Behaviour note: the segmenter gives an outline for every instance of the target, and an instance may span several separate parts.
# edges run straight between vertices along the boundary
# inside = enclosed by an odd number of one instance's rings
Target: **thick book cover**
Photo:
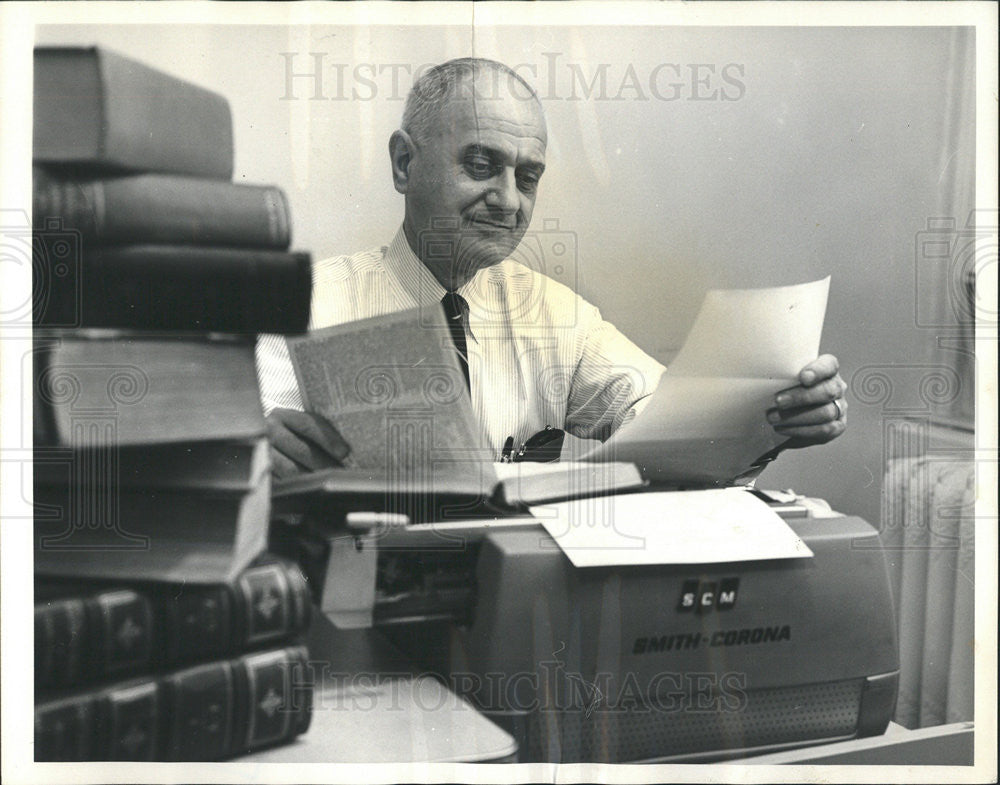
[[[38,338],[33,352],[34,402],[36,413],[35,446],[75,448],[144,446],[185,442],[231,441],[265,436],[266,430],[259,394],[252,340],[91,331],[65,333],[49,338]]]
[[[50,287],[35,299],[33,318],[36,327],[79,327],[238,333],[302,333],[309,324],[312,285],[310,254],[263,249],[149,244],[82,249],[82,240],[69,231],[36,231],[32,257],[40,280]],[[59,252],[66,242],[77,243],[77,251]],[[72,272],[60,275],[62,268]]]
[[[143,174],[97,178],[84,175],[70,176],[36,166],[33,170],[33,225],[36,230],[44,230],[60,220],[62,228],[79,231],[84,249],[100,245],[122,245],[140,243],[268,248],[282,250],[288,247],[291,235],[290,209],[284,192],[276,186],[243,185],[196,177],[160,174]]]
[[[145,582],[123,583],[115,581],[85,582],[45,579],[35,580],[35,689],[78,686],[91,682],[140,674],[188,662],[207,661],[274,644],[305,632],[310,620],[311,605],[308,587],[297,564],[267,556],[243,571],[232,583],[208,585],[162,585]]]
[[[151,677],[136,679],[71,693],[38,695],[34,715],[35,761],[184,761],[221,760],[289,741],[309,728],[312,712],[313,683],[306,647],[295,646],[247,654],[231,660],[221,660]]]
[[[266,548],[270,506],[270,474],[265,472],[255,487],[247,493],[226,488],[197,491],[185,488],[132,488],[109,485],[101,480],[102,469],[98,464],[89,477],[86,472],[57,483],[34,483],[34,555],[36,575],[203,584],[230,581]]]
[[[234,157],[232,120],[228,102],[220,95],[100,47],[38,47],[34,55],[34,99],[33,160],[40,162],[83,164],[113,170],[169,172],[225,180],[232,178]]]
[[[71,481],[86,482],[95,487],[112,487],[125,489],[244,493],[253,490],[270,468],[269,443],[265,436],[247,440],[186,442],[149,445],[94,444],[82,448],[36,446],[33,452],[33,479],[36,484],[64,484]]]

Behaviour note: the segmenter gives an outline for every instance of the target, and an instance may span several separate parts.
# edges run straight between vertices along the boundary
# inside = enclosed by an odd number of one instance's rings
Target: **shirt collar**
[[[384,254],[382,262],[384,267],[398,282],[418,306],[439,304],[447,291],[434,276],[413,251],[406,238],[404,228],[400,227]],[[455,291],[467,302],[466,325],[470,338],[479,343],[472,328],[472,318],[479,319],[477,306],[484,301],[486,294],[484,288],[490,277],[492,267],[478,272],[469,280]]]
[[[406,238],[404,230],[401,226],[385,252],[382,262],[384,267],[398,282],[418,306],[422,306],[440,302],[447,291],[414,253]]]

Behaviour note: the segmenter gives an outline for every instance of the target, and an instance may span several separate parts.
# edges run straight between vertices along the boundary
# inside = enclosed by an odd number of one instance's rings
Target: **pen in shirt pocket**
[[[559,459],[563,444],[565,434],[563,430],[547,425],[543,430],[536,433],[523,443],[517,453],[512,459],[516,462],[553,462]]]
[[[500,462],[507,463],[512,462],[512,456],[514,444],[514,436],[508,436],[503,447],[500,459]]]

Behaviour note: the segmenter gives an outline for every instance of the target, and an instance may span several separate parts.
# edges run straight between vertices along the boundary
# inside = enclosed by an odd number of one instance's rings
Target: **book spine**
[[[115,477],[106,475],[98,479],[123,490],[174,491],[189,493],[245,493],[253,490],[270,467],[267,459],[268,443],[265,436],[244,439],[117,447],[119,474]],[[48,431],[36,431],[35,442],[39,447],[34,456],[34,485],[64,485],[68,482],[73,465],[86,464],[90,457],[86,448],[74,450],[71,446],[49,446]],[[35,409],[46,408],[36,404]]]
[[[193,591],[162,603],[168,632],[162,644],[171,661],[178,662],[205,659],[206,645],[211,642],[212,649],[208,652],[230,653],[256,648],[290,638],[307,630],[310,622],[309,592],[300,570],[295,564],[276,561],[250,567],[237,578],[235,585]]]
[[[277,745],[307,731],[311,720],[313,684],[309,667],[307,650],[302,646],[278,651],[257,653],[245,655],[235,662],[235,670],[240,675],[235,682],[245,689],[242,694],[247,710],[237,711],[236,718],[241,721],[235,728],[233,743],[228,755],[241,755],[264,747]]]
[[[87,677],[87,635],[86,606],[83,598],[68,598],[45,603],[36,603],[34,623],[35,684],[44,687],[58,684],[64,680],[66,684],[83,682]]]
[[[233,589],[236,625],[236,646],[241,649],[251,648],[279,640],[295,632],[307,630],[310,622],[311,605],[309,589],[299,567],[290,562],[274,562],[249,568],[239,576]]]
[[[61,221],[61,228],[79,231],[84,247],[141,243],[286,249],[290,241],[290,212],[286,196],[279,187],[240,185],[204,179],[169,175],[141,175],[103,179],[61,179],[35,166],[33,186],[33,223],[36,230],[52,229],[54,220]]]
[[[35,616],[36,685],[40,687],[84,683],[98,676],[116,676],[140,671],[152,665],[154,649],[153,608],[148,598],[128,589],[101,593],[94,597],[79,597],[36,603]]]
[[[36,704],[34,715],[34,755],[36,761],[79,761],[94,760],[96,755],[94,733],[95,700],[89,695],[77,695]]]
[[[49,279],[54,290],[47,307],[36,309],[36,327],[76,326],[133,329],[242,333],[303,333],[308,326],[312,285],[309,253],[191,246],[136,245],[92,250],[81,259],[81,280]],[[35,250],[36,264],[44,268],[50,256],[43,233]],[[63,289],[73,286],[76,296],[69,296]]]
[[[214,659],[290,639],[308,629],[310,618],[310,597],[304,578],[295,564],[277,561],[248,568],[239,577],[235,586],[182,587],[177,590],[141,593],[131,589],[110,589],[91,596],[71,597],[35,603],[36,687],[41,689],[76,686],[103,679],[137,675],[154,668]]]
[[[228,102],[220,95],[101,48],[43,47],[35,49],[34,145],[32,154],[35,161],[94,165],[111,169],[178,173],[223,180],[232,179],[234,158],[232,121]]]
[[[53,391],[50,385],[43,383],[47,370],[51,369],[58,344],[36,337],[33,341],[31,353],[32,387],[33,404],[32,409],[32,421],[33,443],[36,449],[42,446],[56,444],[58,440],[58,428],[56,419],[54,401],[50,395]]]
[[[219,760],[288,741],[307,730],[311,719],[313,686],[308,666],[308,651],[300,645],[251,654],[179,670],[162,676],[107,685],[88,692],[46,698],[35,704],[35,761],[180,761]]]

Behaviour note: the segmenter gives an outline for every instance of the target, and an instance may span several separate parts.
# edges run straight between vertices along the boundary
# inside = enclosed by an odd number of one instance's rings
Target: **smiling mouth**
[[[516,228],[516,224],[508,223],[480,218],[473,218],[469,221],[473,226],[486,227],[499,231],[512,231]]]

